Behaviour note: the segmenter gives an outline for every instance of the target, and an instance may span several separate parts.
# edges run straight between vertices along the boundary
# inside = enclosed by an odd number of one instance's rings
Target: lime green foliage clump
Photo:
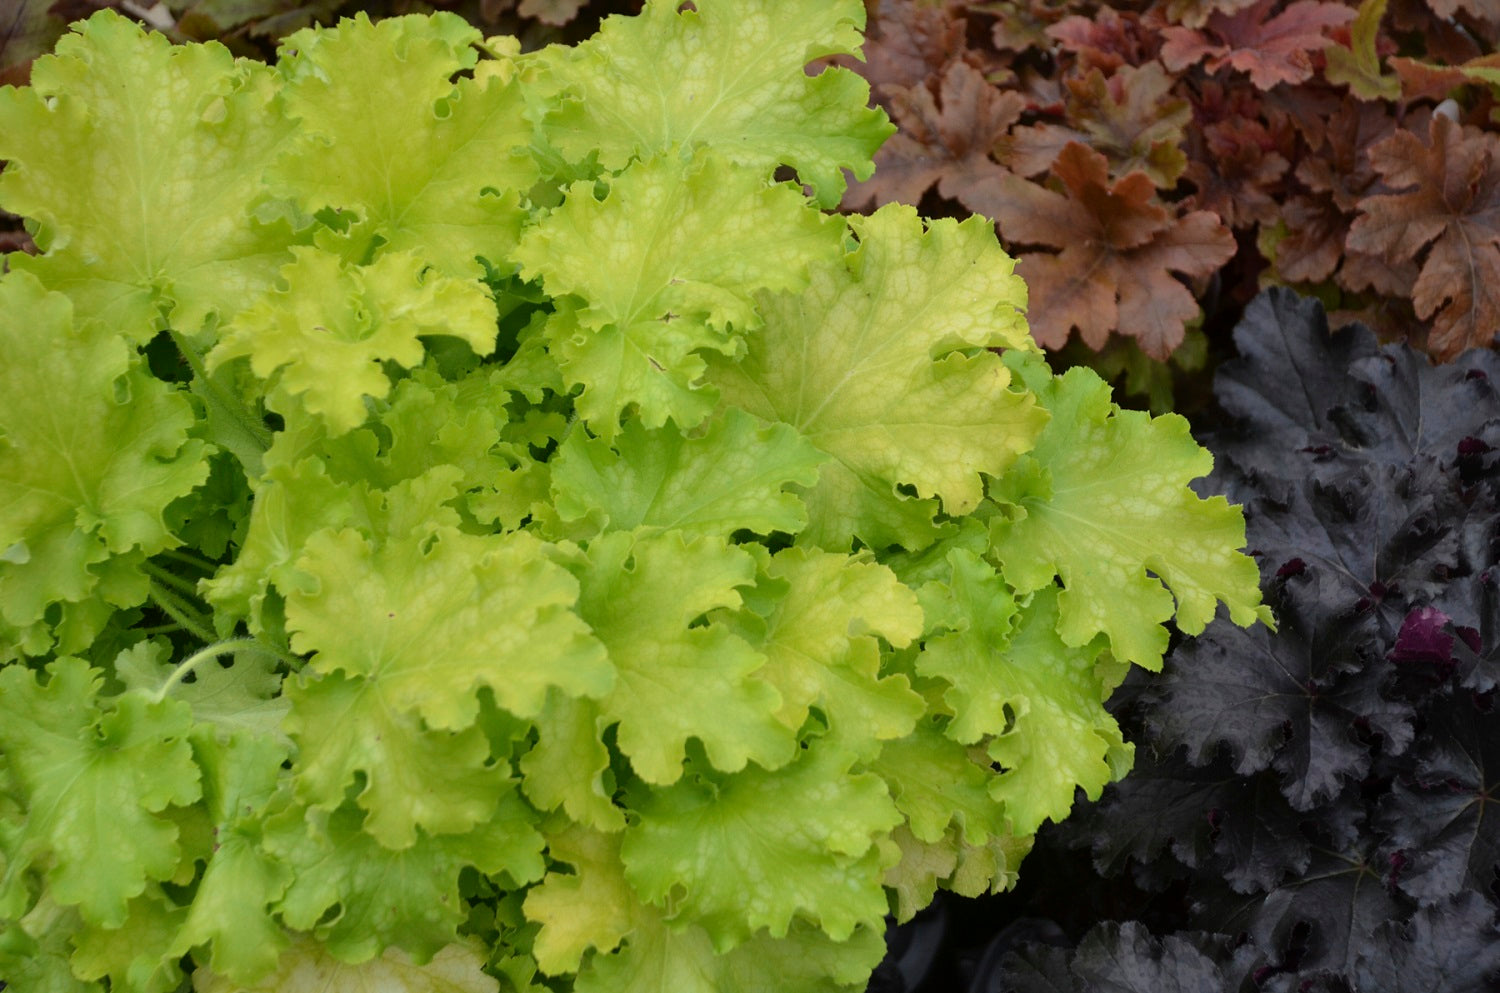
[[[1241,625],[1264,616],[1238,510],[1187,488],[1209,465],[1179,419],[1121,412],[1089,372],[1051,376],[1026,331],[1024,287],[984,223],[927,222],[901,206],[850,219],[825,212],[891,129],[854,74],[806,64],[857,49],[864,11],[857,0],[699,0],[694,9],[657,1],[576,48],[527,54],[448,15],[353,21],[288,37],[274,67],[236,60],[218,45],[173,46],[106,10],[74,28],[25,89],[0,89],[0,206],[28,216],[40,254],[12,257],[0,285],[0,929],[0,974],[16,991],[505,990],[779,993],[860,988],[882,953],[882,917],[915,913],[941,886],[971,895],[1011,884],[1033,831],[1129,768],[1132,752],[1102,704],[1129,663],[1158,666],[1169,620],[1197,632],[1223,603]]]

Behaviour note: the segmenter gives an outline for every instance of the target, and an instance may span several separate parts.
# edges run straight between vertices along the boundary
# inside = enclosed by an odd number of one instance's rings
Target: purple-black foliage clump
[[[1136,770],[1059,833],[1091,851],[1098,873],[1180,901],[1181,912],[1149,933],[1138,924],[1100,926],[1073,950],[1035,950],[1009,959],[1013,990],[1362,990],[1466,993],[1500,986],[1500,708],[1500,355],[1477,350],[1439,367],[1405,344],[1383,345],[1359,325],[1331,333],[1320,304],[1274,288],[1252,302],[1234,336],[1241,357],[1223,365],[1214,385],[1230,425],[1202,439],[1217,459],[1208,487],[1246,506],[1248,544],[1261,565],[1264,594],[1277,615],[1277,630],[1216,624],[1169,656],[1162,678],[1131,694],[1126,716],[1138,743]]]

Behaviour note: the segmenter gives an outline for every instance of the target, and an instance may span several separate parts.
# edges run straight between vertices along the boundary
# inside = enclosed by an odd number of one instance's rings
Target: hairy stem
[[[149,582],[148,596],[152,602],[185,631],[204,643],[210,643],[214,641],[215,636],[208,618],[195,610],[168,587],[152,577]]]

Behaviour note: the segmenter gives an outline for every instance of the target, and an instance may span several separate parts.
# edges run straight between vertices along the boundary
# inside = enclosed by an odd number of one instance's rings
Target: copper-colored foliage
[[[1172,94],[1173,81],[1158,63],[1152,62],[1140,67],[1122,66],[1109,76],[1094,68],[1081,77],[1066,79],[1066,125],[1043,124],[1016,129],[1008,165],[1022,175],[1036,175],[1050,168],[1065,144],[1079,140],[1106,154],[1116,175],[1136,170],[1145,171],[1156,185],[1171,188],[1186,166],[1186,158],[1178,147],[1192,112],[1186,100]]]
[[[852,186],[844,199],[844,207],[853,209],[894,201],[915,203],[935,184],[943,196],[966,203],[971,190],[993,182],[1004,172],[991,156],[993,148],[1019,118],[1025,100],[1017,93],[995,90],[976,69],[961,61],[954,61],[944,70],[936,95],[925,83],[903,88],[891,86],[886,89],[892,115],[899,129],[876,156],[877,171],[870,180]]]
[[[1360,202],[1360,215],[1351,226],[1347,247],[1397,261],[1425,256],[1411,293],[1417,316],[1435,319],[1428,345],[1440,358],[1450,358],[1465,349],[1491,344],[1500,325],[1500,141],[1495,135],[1464,127],[1442,115],[1433,116],[1426,141],[1410,131],[1400,130],[1370,149],[1370,161],[1388,185],[1399,192],[1368,197]]]
[[[1265,280],[1320,293],[1338,315],[1364,315],[1445,357],[1492,342],[1500,320],[1500,81],[1492,84],[1500,38],[1500,3],[1487,0],[978,0],[868,0],[874,17],[865,70],[900,130],[880,154],[875,178],[852,189],[845,205],[858,209],[893,200],[944,197],[954,210],[990,215],[1031,286],[1029,319],[1040,343],[1060,348],[1075,330],[1094,349],[1116,336],[1135,340],[1152,355],[1165,357],[1200,315],[1191,294],[1216,273],[1216,307],[1246,301]]]
[[[1204,277],[1228,261],[1235,251],[1234,239],[1216,216],[1203,210],[1180,214],[1157,201],[1154,183],[1142,172],[1133,172],[1111,184],[1106,157],[1077,142],[1068,144],[1051,169],[1062,189],[1049,189],[1011,174],[1001,179],[986,212],[995,217],[1007,242],[1060,248],[1060,252],[1022,252],[1018,269],[1030,288],[1030,323],[1037,341],[1048,347],[1061,347],[1075,327],[1089,346],[1100,349],[1112,332],[1130,336],[1152,357],[1164,360],[1183,339],[1185,324],[1199,312],[1196,300],[1174,274]]]
[[[1247,74],[1254,86],[1265,91],[1279,83],[1300,83],[1312,77],[1314,71],[1311,53],[1326,45],[1325,29],[1346,23],[1354,17],[1354,10],[1336,3],[1299,0],[1272,17],[1274,0],[1260,0],[1254,5],[1231,15],[1215,14],[1202,31],[1175,26],[1164,28],[1161,57],[1168,70],[1179,71],[1202,61],[1210,73],[1226,66]]]

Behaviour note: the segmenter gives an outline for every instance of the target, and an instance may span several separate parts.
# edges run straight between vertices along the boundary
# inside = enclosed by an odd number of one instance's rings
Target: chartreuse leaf
[[[910,735],[884,743],[877,758],[866,766],[885,781],[898,810],[906,817],[906,828],[916,840],[931,844],[941,841],[954,825],[959,829],[961,838],[971,844],[982,844],[992,836],[1006,833],[1002,806],[990,795],[988,784],[993,775],[977,761],[974,748],[955,742],[932,720],[921,722]]]
[[[894,897],[896,919],[904,922],[929,905],[939,886],[961,896],[972,897],[1002,892],[1016,885],[1019,866],[1032,847],[1033,835],[992,834],[983,844],[964,841],[965,830],[954,824],[936,841],[928,842],[917,839],[907,825],[898,826],[891,839],[900,849],[901,859],[886,871],[883,881]]]
[[[249,523],[236,560],[220,569],[202,585],[206,598],[216,607],[216,616],[232,622],[248,618],[252,632],[261,632],[262,607],[270,588],[292,589],[296,573],[294,563],[308,537],[319,530],[368,521],[369,486],[343,484],[331,478],[323,462],[309,458],[295,465],[280,464],[269,466],[264,477],[257,482]],[[436,501],[428,505],[434,508],[453,495],[452,476],[441,479],[439,492],[425,494]]]
[[[199,945],[210,945],[210,956],[199,957],[217,972],[250,983],[272,971],[289,943],[283,928],[274,918],[269,908],[281,898],[291,881],[291,869],[265,851],[261,844],[264,812],[283,779],[282,765],[290,749],[274,738],[239,732],[225,737],[200,725],[191,735],[195,756],[203,774],[205,804],[214,825],[214,848],[179,932],[178,953]]]
[[[168,806],[193,804],[200,796],[199,774],[186,738],[192,718],[187,705],[177,701],[153,701],[140,694],[124,694],[106,711],[99,702],[100,673],[78,659],[66,658],[48,664],[45,684],[23,666],[0,669],[0,746],[28,813],[18,836],[9,845],[5,877],[0,882],[0,904],[9,905],[8,891],[24,886],[23,875],[32,869],[45,875],[52,898],[62,905],[76,905],[85,920],[106,927],[122,927],[128,916],[127,904],[146,890],[149,881],[172,878],[181,858],[177,827],[161,814]]]
[[[283,40],[279,68],[285,79],[284,113],[297,120],[297,136],[271,170],[272,187],[298,200],[309,213],[326,206],[358,214],[356,253],[373,237],[388,251],[409,252],[448,276],[482,276],[476,256],[499,262],[509,256],[525,215],[518,198],[540,175],[529,151],[533,126],[525,119],[523,95],[502,61],[477,62],[480,33],[455,14],[395,17],[374,23],[362,12],[332,28],[299,31]],[[472,72],[472,78],[452,79],[460,72]]]
[[[262,195],[262,174],[295,126],[276,106],[277,85],[273,71],[250,60],[236,60],[219,43],[176,45],[113,11],[104,9],[58,41],[55,56],[37,60],[29,88],[0,88],[0,159],[9,160],[0,182],[0,207],[37,220],[40,256],[11,255],[9,266],[34,272],[51,288],[67,291],[83,320],[98,318],[133,342],[144,343],[162,326],[162,310],[174,328],[195,334],[211,312],[223,318],[271,283],[291,235],[284,225],[256,223],[251,211]]]
[[[380,845],[361,825],[363,814],[348,804],[330,813],[293,806],[267,820],[265,846],[292,869],[293,880],[276,907],[288,927],[311,931],[336,959],[359,963],[397,945],[420,963],[429,962],[442,948],[458,940],[457,930],[468,910],[459,893],[459,874],[467,865],[520,886],[543,876],[542,837],[531,824],[535,816],[511,788],[491,788],[483,794],[490,812],[487,820],[469,833],[435,836],[421,834],[412,846],[396,852]]]
[[[525,895],[524,911],[528,919],[541,924],[532,951],[542,972],[551,975],[577,972],[584,954],[591,948],[605,953],[615,948],[633,929],[644,909],[624,875],[619,858],[620,837],[569,823],[546,834],[549,859],[567,865],[566,871],[555,868]]]
[[[1330,83],[1348,85],[1351,92],[1363,100],[1398,100],[1403,86],[1397,74],[1383,74],[1380,56],[1377,46],[1380,24],[1385,14],[1388,0],[1361,0],[1357,14],[1349,28],[1350,35],[1349,48],[1339,44],[1329,44],[1322,50],[1326,60],[1325,76]]]
[[[612,439],[622,410],[635,406],[645,427],[660,427],[669,416],[684,428],[698,424],[714,409],[715,394],[698,386],[704,367],[700,349],[734,353],[741,332],[760,323],[753,302],[754,292],[801,289],[808,265],[839,257],[844,233],[842,219],[813,210],[799,189],[789,184],[769,185],[763,177],[733,166],[722,157],[701,153],[689,162],[677,155],[663,155],[637,163],[612,180],[606,198],[597,200],[593,181],[572,185],[563,204],[527,231],[517,251],[523,277],[537,278],[562,306],[547,327],[551,352],[568,382],[584,386],[576,407],[595,433]]]
[[[298,247],[293,261],[281,269],[281,284],[236,318],[206,359],[209,370],[238,357],[248,357],[255,376],[272,383],[269,401],[280,413],[299,408],[320,416],[333,435],[350,431],[368,419],[365,397],[386,398],[392,386],[381,362],[389,361],[408,368],[418,365],[425,354],[419,335],[449,335],[463,339],[480,355],[494,350],[497,317],[492,300],[479,282],[450,278],[432,270],[414,254],[390,252],[364,267],[347,267],[336,255],[310,247]]]
[[[483,971],[484,956],[471,945],[456,943],[444,946],[422,965],[399,947],[389,946],[382,955],[354,964],[341,961],[317,940],[301,937],[281,957],[276,970],[257,982],[241,982],[202,966],[193,974],[194,993],[377,993],[500,993],[500,983]]]
[[[336,673],[318,679],[305,672],[284,685],[292,707],[285,725],[299,748],[293,771],[298,797],[323,810],[336,808],[356,781],[364,783],[356,800],[369,816],[363,827],[388,849],[407,849],[417,841],[419,828],[436,834],[458,834],[483,823],[493,809],[493,796],[509,782],[504,771],[489,764],[490,749],[482,731],[474,725],[459,731],[432,730],[379,680]]]
[[[91,328],[75,330],[69,298],[47,292],[30,275],[10,274],[0,281],[0,348],[7,358],[0,366],[0,644],[13,643],[27,654],[43,654],[56,638],[60,651],[80,651],[92,641],[114,607],[134,606],[147,597],[140,561],[176,544],[163,519],[163,507],[201,483],[209,473],[203,442],[187,438],[194,417],[186,398],[150,376],[123,340]],[[51,605],[63,604],[62,621],[54,632],[43,617]]]
[[[1014,719],[1007,728],[994,730],[985,747],[987,755],[1004,770],[990,782],[990,794],[1004,803],[1013,834],[1032,834],[1045,820],[1062,821],[1072,807],[1075,791],[1081,788],[1090,799],[1097,799],[1103,787],[1129,770],[1134,751],[1103,704],[1113,686],[1106,686],[1096,671],[1100,645],[1070,647],[1058,637],[1059,594],[1050,587],[1035,592],[1020,613],[1014,636],[1000,654],[990,679],[1004,687]]]
[[[153,884],[141,895],[130,901],[128,917],[118,926],[102,927],[86,924],[74,938],[75,950],[69,962],[74,975],[89,979],[109,979],[111,990],[128,990],[137,993],[171,993],[180,988],[184,977],[180,962],[182,949],[176,947],[176,940],[186,912],[166,895],[158,885]]]
[[[707,930],[693,923],[666,919],[662,911],[643,902],[625,877],[621,862],[619,836],[593,832],[574,825],[548,835],[549,850],[567,865],[553,869],[525,898],[525,916],[541,925],[533,950],[543,973],[555,975],[578,971],[576,989],[585,993],[724,993],[784,993],[789,990],[828,993],[861,987],[885,951],[880,929],[860,926],[847,940],[837,941],[803,919],[794,919],[783,938],[773,937],[763,930],[728,951],[716,952]]]
[[[215,605],[219,621],[249,618],[251,631],[261,632],[265,599],[272,586],[284,594],[296,588],[299,574],[295,564],[309,536],[325,528],[354,527],[372,538],[400,537],[413,531],[460,524],[460,516],[447,505],[456,498],[461,468],[442,464],[384,490],[372,490],[365,481],[341,482],[330,477],[324,451],[289,466],[276,460],[258,485],[247,532],[238,558],[203,584],[207,598]]]
[[[836,745],[817,740],[792,763],[773,772],[754,766],[732,775],[696,768],[673,786],[640,798],[639,820],[624,830],[621,851],[626,877],[646,901],[669,909],[669,917],[695,921],[707,931],[716,949],[724,952],[765,926],[773,937],[784,937],[797,915],[815,923],[837,941],[849,939],[857,925],[877,926],[888,908],[880,876],[896,859],[895,848],[879,843],[902,819],[880,778],[869,773],[851,773],[852,756]]]
[[[871,973],[883,957],[885,946],[882,929],[862,926],[846,941],[834,941],[814,926],[799,920],[793,923],[784,938],[774,938],[763,932],[727,952],[716,952],[704,929],[693,926],[683,928],[667,923],[658,914],[642,917],[621,950],[607,956],[596,956],[585,962],[574,988],[578,993],[653,993],[664,989],[688,993],[721,993],[727,989],[742,993],[853,993],[864,988]]]
[[[789,729],[801,729],[811,706],[820,708],[837,738],[863,752],[878,750],[878,742],[907,735],[925,711],[924,699],[912,690],[906,675],[880,676],[881,639],[897,648],[909,646],[923,631],[923,614],[914,594],[884,566],[864,558],[803,548],[788,548],[771,557],[763,568],[773,594],[766,615],[741,613],[738,618],[746,637],[767,655],[767,664],[757,675],[777,689],[783,701],[776,715]]]
[[[1034,349],[1021,314],[1026,291],[990,227],[978,217],[965,222],[935,221],[926,229],[911,207],[889,206],[868,217],[850,218],[860,245],[839,263],[814,269],[811,286],[804,294],[760,298],[767,325],[748,339],[748,354],[737,360],[710,354],[708,381],[720,389],[725,402],[767,420],[789,423],[833,460],[821,468],[819,482],[804,494],[811,523],[798,540],[834,551],[847,550],[854,536],[877,549],[894,543],[917,549],[934,540],[935,496],[949,515],[970,513],[984,494],[980,473],[999,475],[1032,445],[1046,419],[1029,394],[1010,388],[1011,374],[988,348]],[[898,492],[898,487],[913,487],[916,498]]]
[[[701,432],[686,436],[674,423],[652,430],[630,421],[611,444],[576,430],[569,435],[551,461],[552,502],[559,530],[581,538],[602,530],[674,530],[687,535],[729,537],[737,530],[794,533],[806,525],[806,512],[798,496],[788,491],[792,484],[809,486],[817,481],[817,467],[827,459],[787,425],[764,425],[742,411],[731,409]]]
[[[541,712],[533,719],[538,741],[518,762],[523,775],[522,788],[528,800],[540,809],[549,811],[561,808],[574,821],[602,831],[617,831],[625,825],[624,812],[613,802],[610,772],[610,754],[600,737],[607,723],[594,702],[570,697],[553,690]]]
[[[863,180],[873,172],[873,152],[894,129],[881,111],[869,109],[869,86],[852,71],[834,66],[808,77],[803,67],[820,57],[857,52],[866,13],[857,0],[709,0],[686,9],[673,0],[649,0],[638,18],[608,17],[595,37],[573,49],[549,48],[539,56],[558,82],[580,98],[547,119],[547,134],[566,155],[580,160],[595,152],[604,168],[618,171],[634,156],[646,157],[679,146],[708,146],[730,157],[747,174],[768,177],[781,163],[793,166],[824,208],[837,205],[845,187],[844,168]]]
[[[477,689],[488,686],[499,706],[526,719],[539,714],[549,686],[573,696],[604,697],[615,682],[603,649],[572,608],[578,597],[579,582],[565,569],[547,559],[544,543],[528,533],[477,536],[444,527],[376,546],[354,529],[313,534],[297,567],[312,581],[287,596],[286,615],[294,651],[313,654],[310,666],[314,671],[364,677],[392,707],[417,713],[432,729],[457,731],[474,724],[478,711]]]
[[[6,976],[8,984],[18,990],[36,991],[40,993],[103,993],[104,987],[100,983],[78,979],[69,964],[72,951],[72,940],[81,925],[76,908],[60,906],[44,891],[31,909],[23,915],[0,926],[0,975]]]
[[[174,677],[178,668],[166,660],[169,650],[163,639],[139,642],[118,654],[113,663],[113,675],[129,689],[151,694],[164,693],[190,705],[196,732],[230,735],[239,732],[291,744],[280,726],[289,706],[279,693],[282,676],[274,670],[278,661],[274,654],[247,642],[231,648],[217,659],[233,658],[232,665],[213,664],[205,660],[191,667],[192,681]]]
[[[1161,623],[1173,617],[1184,634],[1200,634],[1222,600],[1236,625],[1273,621],[1268,608],[1260,605],[1259,572],[1245,553],[1243,514],[1220,496],[1201,500],[1187,484],[1212,470],[1212,456],[1192,439],[1186,419],[1171,414],[1153,418],[1143,412],[1122,410],[1111,403],[1109,386],[1082,366],[1054,379],[1044,365],[1013,353],[1007,359],[1053,417],[1031,452],[991,487],[990,494],[1007,512],[993,522],[992,537],[1005,579],[1022,594],[1062,581],[1058,632],[1066,645],[1079,647],[1106,633],[1113,656],[1159,670],[1168,635]]]
[[[685,539],[681,534],[641,535],[614,531],[592,541],[583,560],[572,565],[581,582],[578,611],[607,649],[617,674],[613,689],[596,704],[606,724],[618,722],[618,745],[640,777],[652,784],[669,784],[679,779],[687,739],[697,737],[716,769],[739,771],[750,759],[770,768],[786,763],[795,751],[794,733],[774,718],[781,702],[774,688],[751,675],[765,664],[765,657],[722,622],[695,623],[709,611],[741,605],[739,589],[754,581],[755,561],[749,553],[718,538]],[[576,718],[588,721],[590,708],[584,707]]]
[[[925,642],[915,664],[918,674],[943,679],[949,686],[942,697],[954,716],[945,732],[956,741],[971,745],[985,735],[1002,731],[1010,720],[1006,712],[1013,705],[1012,688],[1002,674],[1001,653],[1017,626],[1017,606],[1011,591],[992,566],[964,549],[950,551],[951,580],[926,583],[920,593],[929,625],[937,630]]]

